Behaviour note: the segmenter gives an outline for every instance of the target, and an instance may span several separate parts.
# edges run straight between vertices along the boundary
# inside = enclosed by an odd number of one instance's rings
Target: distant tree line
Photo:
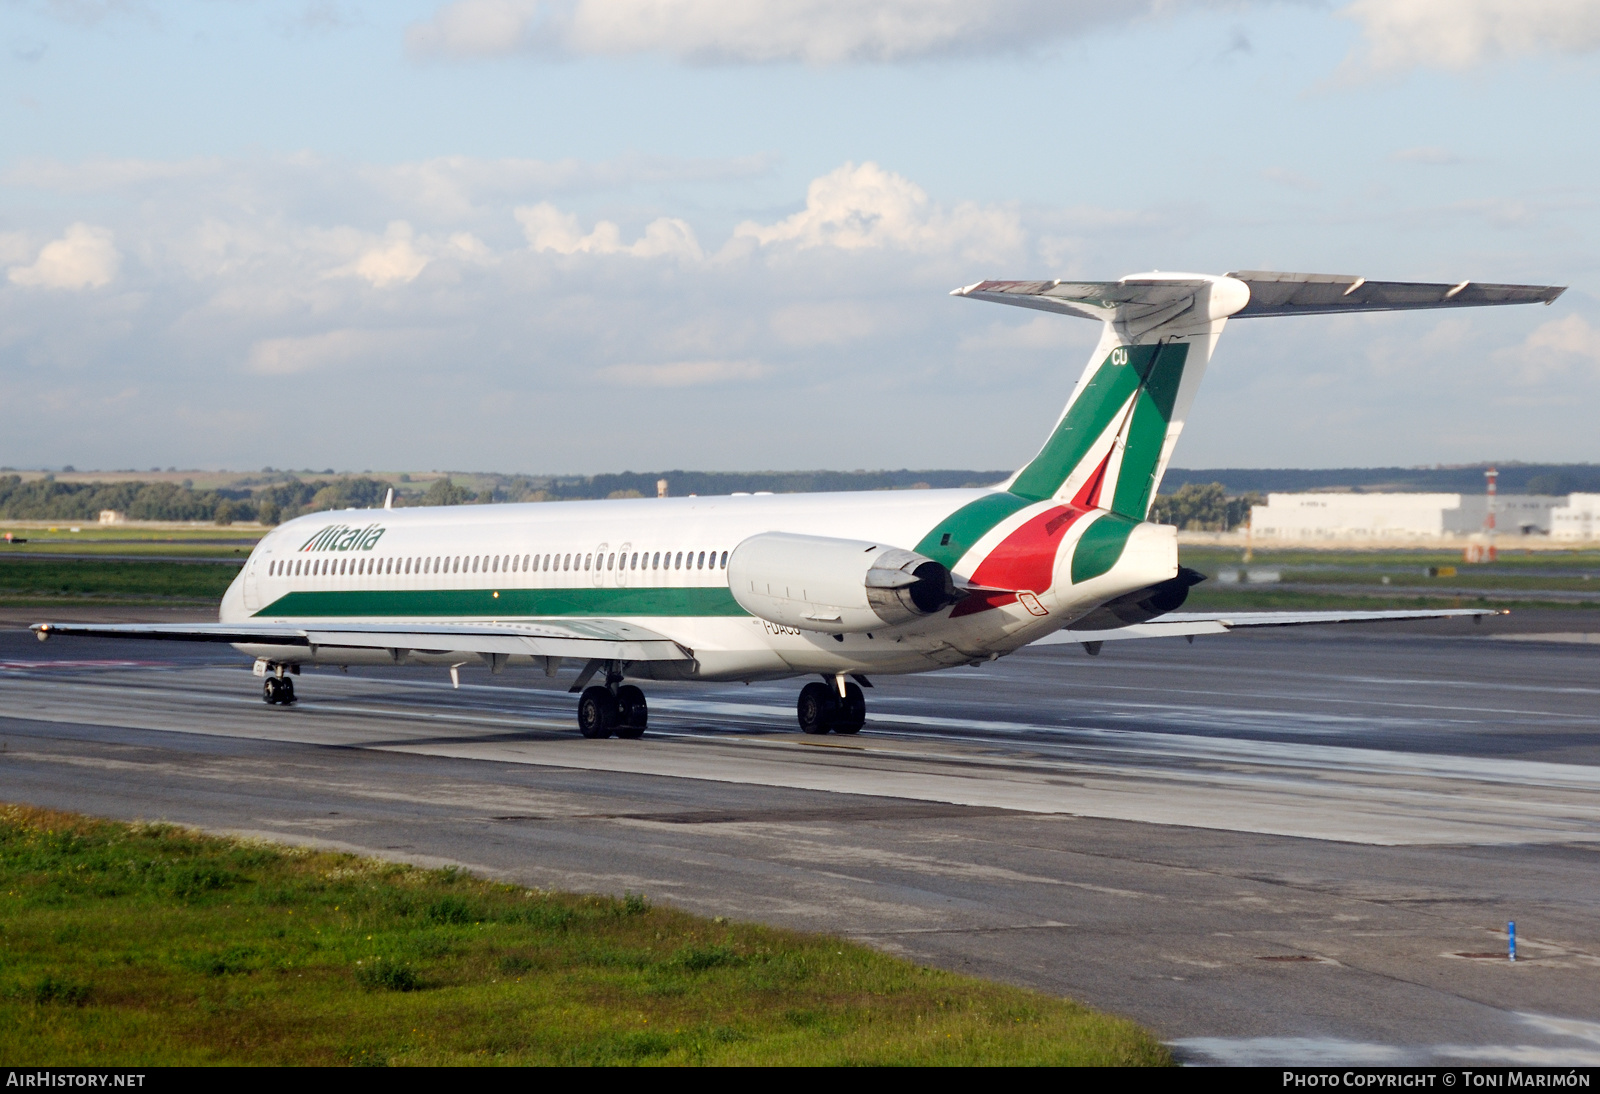
[[[1186,483],[1169,495],[1158,495],[1151,509],[1149,519],[1157,523],[1173,525],[1182,530],[1230,531],[1245,523],[1250,518],[1251,506],[1265,503],[1265,498],[1255,493],[1230,496],[1222,483]]]
[[[288,482],[255,489],[195,490],[192,485],[161,482],[65,483],[48,478],[24,482],[18,475],[0,476],[0,519],[95,522],[102,510],[118,510],[132,520],[173,521],[210,521],[220,524],[257,520],[272,525],[305,513],[334,508],[365,507],[381,504],[390,484],[376,479],[347,477],[325,483]]]
[[[297,478],[259,485],[196,491],[191,482],[64,483],[49,477],[24,482],[19,475],[0,476],[0,519],[96,522],[100,510],[122,511],[130,520],[281,523],[309,512],[381,506],[392,483],[363,475],[305,482]],[[407,489],[411,476],[402,476],[393,505],[434,506],[507,502],[573,500],[657,495],[657,479],[667,478],[672,496],[767,491],[777,493],[984,486],[1003,480],[1008,473],[972,471],[804,472],[718,473],[678,471],[571,476],[490,475],[480,491],[458,484],[449,476],[433,480],[425,490]]]

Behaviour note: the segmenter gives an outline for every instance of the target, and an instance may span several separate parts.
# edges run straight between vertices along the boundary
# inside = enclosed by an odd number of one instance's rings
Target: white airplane
[[[267,704],[291,704],[301,665],[423,665],[459,667],[536,665],[551,677],[575,662],[579,729],[585,737],[640,737],[647,726],[646,696],[632,680],[752,681],[818,675],[798,696],[798,720],[805,733],[857,733],[864,725],[869,674],[904,674],[982,663],[1040,641],[1081,641],[1092,654],[1107,640],[1219,633],[1241,627],[1482,615],[1483,611],[1177,613],[1200,574],[1179,565],[1176,530],[1145,519],[1216,342],[1229,318],[1553,302],[1563,287],[1379,282],[1344,276],[1243,272],[1220,276],[1148,272],[1113,282],[983,281],[951,294],[1101,320],[1102,339],[1039,454],[1004,482],[986,489],[642,499],[321,512],[276,527],[261,540],[226,593],[215,625],[39,623],[35,634],[221,642],[253,657]]]

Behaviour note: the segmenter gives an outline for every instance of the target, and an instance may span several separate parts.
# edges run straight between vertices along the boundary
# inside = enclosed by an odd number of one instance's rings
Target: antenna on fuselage
[[[386,511],[392,509],[392,503],[394,496],[394,489],[392,486],[388,488],[384,502],[383,507]]]

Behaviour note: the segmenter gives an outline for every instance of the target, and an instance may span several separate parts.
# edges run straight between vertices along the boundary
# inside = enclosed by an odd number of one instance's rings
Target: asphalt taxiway
[[[37,643],[25,631],[0,631],[0,798],[123,818],[156,819],[484,871],[538,886],[641,893],[697,911],[844,934],[917,960],[1063,993],[1146,1022],[1193,1061],[1600,1064],[1600,651],[1579,611],[1515,637],[1461,623],[1414,626],[1403,632],[1322,629],[1110,644],[1094,659],[1075,646],[1025,651],[982,668],[875,681],[861,736],[806,738],[794,728],[795,684],[650,687],[651,733],[642,741],[578,739],[565,678],[465,671],[456,690],[441,670],[307,671],[293,709],[266,707],[246,663],[226,649],[89,640]],[[1507,920],[1518,921],[1519,962],[1503,955]]]

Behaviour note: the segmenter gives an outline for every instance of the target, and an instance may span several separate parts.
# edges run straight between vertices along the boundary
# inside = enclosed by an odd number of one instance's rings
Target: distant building
[[[1252,507],[1252,535],[1259,540],[1368,539],[1425,539],[1474,534],[1483,530],[1488,500],[1484,495],[1429,493],[1269,493],[1267,504]],[[1500,494],[1495,505],[1497,531],[1512,534],[1552,534],[1553,516],[1567,499],[1552,496]],[[1597,499],[1594,511],[1600,515],[1600,495],[1580,495]]]
[[[99,524],[117,524],[126,522],[127,518],[125,513],[122,511],[108,509],[99,511],[98,520]]]
[[[1600,494],[1589,494],[1575,493],[1568,496],[1567,504],[1551,511],[1552,522],[1551,531],[1552,538],[1568,540],[1591,540],[1600,538]]]

